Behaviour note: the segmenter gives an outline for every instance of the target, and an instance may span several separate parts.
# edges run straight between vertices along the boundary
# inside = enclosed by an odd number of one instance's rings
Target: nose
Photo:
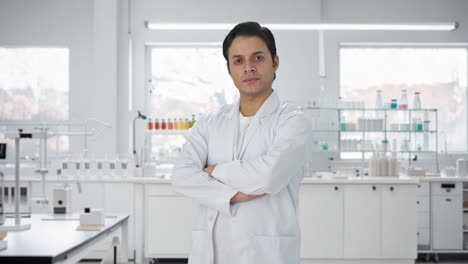
[[[251,72],[255,72],[256,70],[255,66],[252,64],[254,63],[248,62],[244,64],[244,72],[246,73]]]

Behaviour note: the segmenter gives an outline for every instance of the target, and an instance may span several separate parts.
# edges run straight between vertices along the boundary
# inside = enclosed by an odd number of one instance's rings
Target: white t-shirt
[[[214,242],[214,264],[238,264],[236,263],[230,263],[231,257],[232,238],[231,231],[231,216],[219,213],[214,226],[213,238]],[[240,153],[244,140],[245,134],[254,116],[249,117],[245,117],[239,112],[239,128],[237,138],[234,145],[233,152],[233,156],[235,160],[239,159]]]

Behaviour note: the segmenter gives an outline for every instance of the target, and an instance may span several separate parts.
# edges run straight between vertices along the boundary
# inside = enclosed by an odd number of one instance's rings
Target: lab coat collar
[[[278,108],[280,104],[280,100],[279,97],[275,91],[273,90],[269,97],[267,98],[255,115],[258,118],[262,118],[267,116],[271,114]],[[239,112],[240,106],[240,99],[237,99],[235,103],[233,104],[233,108],[229,111],[227,113],[227,118],[231,119],[235,117],[238,117],[240,110]]]

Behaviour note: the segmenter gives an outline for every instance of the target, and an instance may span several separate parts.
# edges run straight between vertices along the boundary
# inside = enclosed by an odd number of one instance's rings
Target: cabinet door
[[[182,257],[187,258],[189,254],[191,245],[191,231],[196,208],[194,202],[182,196],[164,195],[156,196],[146,196],[145,237],[145,257]]]
[[[458,250],[462,249],[463,243],[463,227],[462,196],[458,195],[443,196],[432,196],[432,214],[433,224],[432,228],[433,240],[433,249]]]
[[[129,214],[128,227],[128,255],[133,257],[133,252],[135,248],[135,231],[134,233],[135,217],[134,210],[142,210],[142,206],[135,208],[134,197],[134,183],[105,183],[104,200],[104,207],[106,215],[119,214]]]
[[[381,243],[382,257],[395,259],[415,259],[417,256],[417,239],[416,192],[417,190],[416,185],[382,185],[381,205],[382,207],[382,220]]]
[[[306,184],[301,187],[299,209],[299,216],[301,228],[301,258],[343,258],[343,186],[327,184],[321,185],[312,185]]]
[[[377,258],[381,256],[380,243],[380,223],[381,219],[380,210],[380,185],[361,184],[357,185],[346,185],[344,191],[344,258]]]

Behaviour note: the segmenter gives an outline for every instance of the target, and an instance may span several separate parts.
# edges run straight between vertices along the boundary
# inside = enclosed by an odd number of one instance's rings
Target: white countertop
[[[433,176],[417,177],[409,177],[405,176],[395,177],[371,177],[367,176],[359,177],[342,177],[334,175],[335,176],[308,177],[304,177],[302,183],[305,184],[416,184],[420,182],[468,182],[468,177],[458,177],[454,176],[448,177]],[[90,176],[85,177],[80,177],[79,181],[83,183],[93,183],[97,182],[108,183],[138,183],[145,184],[143,183],[158,184],[170,184],[172,180],[168,178],[152,177],[119,177],[101,176],[94,178]],[[47,182],[69,182],[72,184],[78,181],[76,178],[52,177],[47,177]],[[37,182],[42,179],[38,176],[21,177],[21,181],[30,181]],[[4,181],[14,181],[14,177],[10,176],[6,176]]]

